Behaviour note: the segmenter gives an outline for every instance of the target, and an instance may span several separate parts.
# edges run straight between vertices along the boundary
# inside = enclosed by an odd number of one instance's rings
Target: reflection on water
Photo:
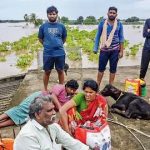
[[[9,41],[12,42],[20,39],[21,37],[30,35],[38,31],[38,28],[34,29],[33,25],[26,26],[25,23],[0,23],[0,43],[5,41]],[[16,62],[17,58],[15,54],[10,54],[12,55],[7,56],[7,62],[1,62],[0,65],[0,78],[2,78],[6,76],[9,76],[22,73],[26,72],[20,69],[16,67]],[[124,31],[125,39],[129,40],[130,44],[130,46],[136,44],[142,43],[143,45],[144,39],[142,36],[143,25],[140,25],[138,28],[131,25],[124,25]],[[141,54],[142,48],[141,48],[138,53],[136,57],[131,57],[133,56],[128,57],[124,56],[123,58],[119,60],[119,66],[135,66],[140,65]],[[82,54],[82,65],[78,65],[78,62],[77,64],[80,68],[81,66],[84,68],[97,68],[98,64],[99,63],[90,62],[87,57],[86,55]],[[97,28],[97,26],[89,26],[82,25],[78,26],[79,30],[86,30],[90,31]],[[40,59],[37,66],[37,60],[35,59],[30,69],[34,69],[38,68],[38,65],[42,63],[42,57],[39,57]],[[72,68],[77,65],[73,63],[69,66],[72,67]]]

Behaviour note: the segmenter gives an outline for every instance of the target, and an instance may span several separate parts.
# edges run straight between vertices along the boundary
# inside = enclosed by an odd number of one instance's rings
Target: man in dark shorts
[[[65,57],[65,53],[63,45],[65,43],[67,35],[67,32],[65,26],[62,24],[57,22],[58,12],[57,8],[53,6],[52,6],[48,8],[47,7],[47,12],[48,22],[47,22],[40,26],[38,36],[39,40],[42,44],[44,48],[43,55],[43,63],[44,77],[43,75],[44,89],[46,91],[48,91],[48,86],[49,78],[51,71],[54,67],[55,65],[55,70],[56,68],[58,74],[59,84],[63,84],[64,82],[64,73]]]
[[[95,53],[97,53],[99,48],[99,44],[100,42],[100,46],[99,65],[97,78],[97,82],[100,87],[100,85],[101,81],[108,62],[109,60],[110,67],[110,71],[109,82],[111,85],[114,81],[115,75],[116,73],[118,60],[123,57],[123,44],[124,40],[123,31],[123,27],[121,23],[117,18],[116,20],[117,14],[117,8],[115,7],[110,7],[108,10],[108,14],[107,12],[108,17],[107,19],[103,19],[99,24],[97,34],[95,39],[94,52]]]

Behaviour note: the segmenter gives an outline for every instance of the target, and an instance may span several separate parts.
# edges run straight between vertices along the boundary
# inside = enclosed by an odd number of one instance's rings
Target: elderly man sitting
[[[55,122],[56,114],[54,109],[54,105],[52,101],[52,97],[48,96],[39,96],[34,99],[31,104],[29,109],[29,113],[30,119],[24,127],[23,127],[18,135],[15,140],[14,145],[14,150],[61,150],[61,146],[62,146],[67,149],[74,150],[89,150],[89,147],[85,145],[79,141],[75,139],[74,139],[67,133],[56,123],[53,122]]]

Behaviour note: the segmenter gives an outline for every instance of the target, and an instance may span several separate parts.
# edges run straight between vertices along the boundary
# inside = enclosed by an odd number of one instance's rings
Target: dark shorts
[[[119,59],[119,51],[118,50],[114,50],[112,51],[100,51],[99,62],[99,66],[98,70],[101,72],[104,72],[106,68],[106,66],[109,60],[110,72],[111,73],[116,73],[118,61]]]
[[[54,65],[55,67],[55,69],[58,70],[63,70],[64,69],[65,61],[65,55],[61,56],[53,57],[47,55],[43,55],[43,70],[48,71],[54,69]]]

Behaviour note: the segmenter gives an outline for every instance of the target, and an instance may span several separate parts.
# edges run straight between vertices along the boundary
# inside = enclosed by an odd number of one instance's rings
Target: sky
[[[11,20],[9,19],[16,20],[22,20],[24,19],[24,15],[27,14],[35,13],[38,18],[45,19],[47,18],[46,11],[47,8],[52,5],[56,6],[58,8],[59,14],[60,17],[64,16],[69,18],[71,20],[76,19],[80,16],[82,16],[85,18],[88,16],[95,16],[97,19],[102,16],[106,17],[108,9],[110,6],[114,6],[118,8],[118,18],[122,19],[126,19],[133,16],[136,16],[142,19],[150,18],[150,0],[1,0],[0,7],[0,20]]]

